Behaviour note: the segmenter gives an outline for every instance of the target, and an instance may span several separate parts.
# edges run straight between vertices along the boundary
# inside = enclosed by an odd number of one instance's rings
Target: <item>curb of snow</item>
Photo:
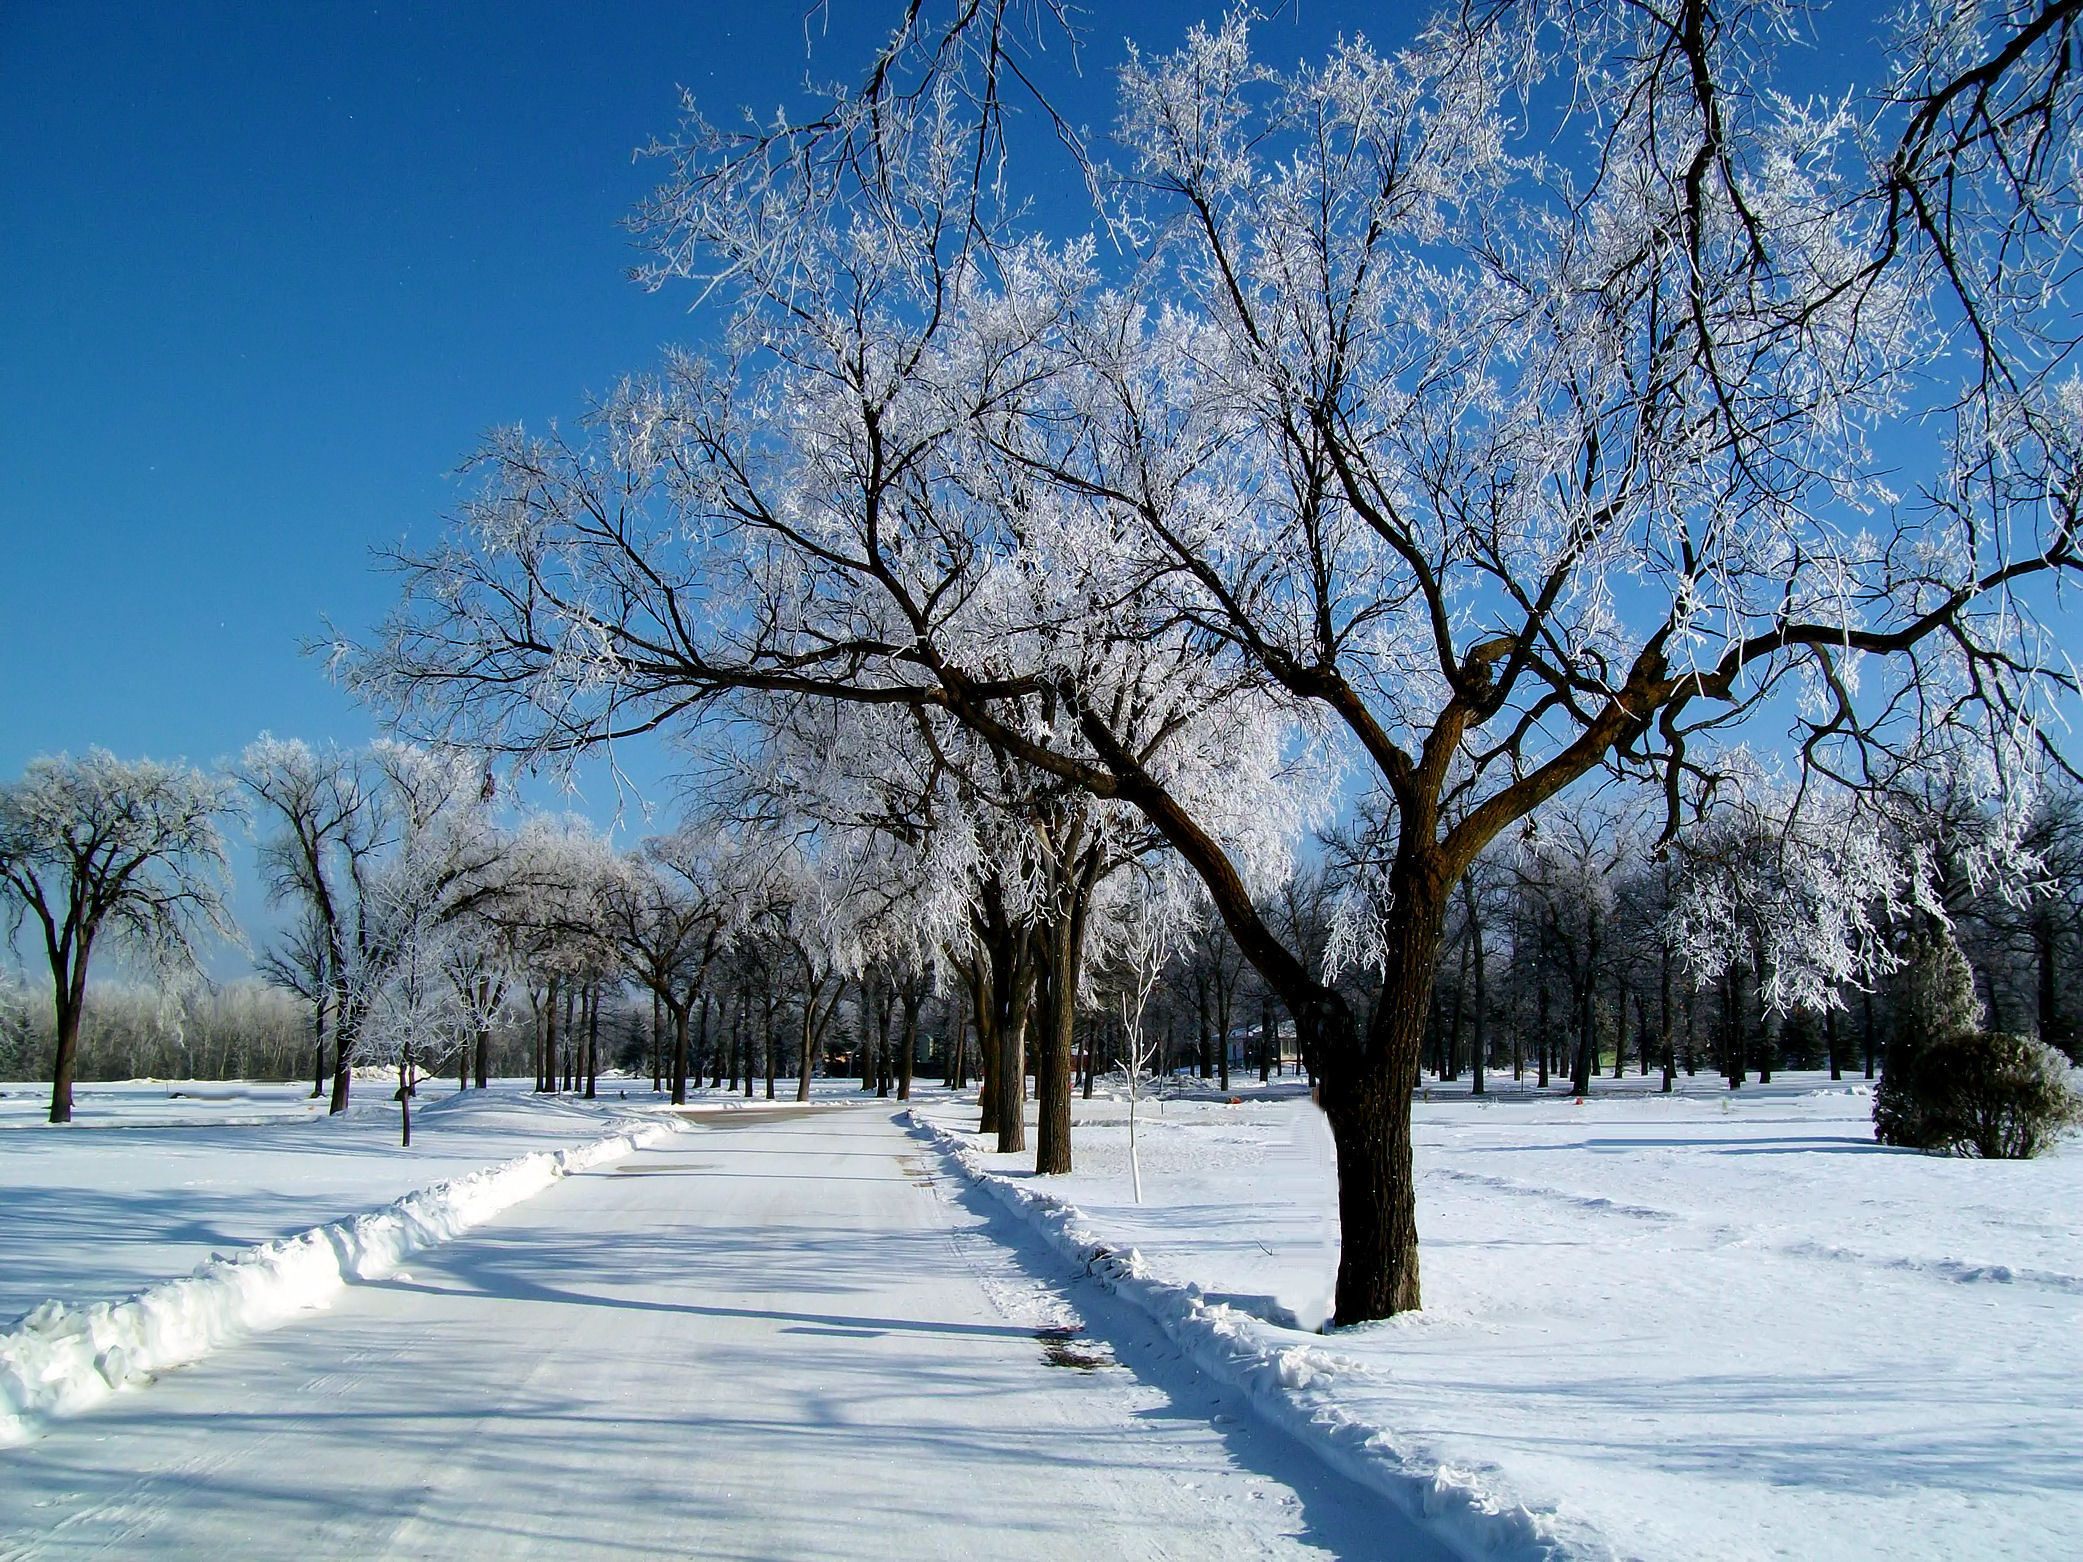
[[[1499,1471],[1441,1463],[1388,1429],[1368,1423],[1339,1401],[1340,1380],[1366,1375],[1361,1365],[1315,1345],[1287,1343],[1254,1316],[1206,1298],[1198,1284],[1175,1285],[1154,1275],[1139,1251],[1107,1244],[1076,1205],[991,1172],[968,1140],[926,1119],[914,1109],[904,1115],[911,1126],[957,1162],[963,1172],[1106,1289],[1140,1309],[1204,1372],[1241,1392],[1265,1420],[1309,1447],[1331,1467],[1385,1498],[1451,1549],[1475,1562],[1608,1562],[1616,1553],[1594,1530],[1518,1500]]]
[[[329,1308],[349,1282],[384,1278],[409,1255],[454,1238],[569,1175],[615,1159],[677,1132],[671,1122],[629,1127],[567,1150],[533,1152],[408,1194],[382,1208],[253,1246],[229,1257],[211,1257],[188,1276],[156,1284],[124,1300],[69,1307],[56,1299],[37,1306],[0,1337],[0,1446],[28,1441],[52,1417],[80,1413],[127,1386],[148,1384],[156,1372],[195,1362],[245,1333],[275,1326],[298,1313]]]

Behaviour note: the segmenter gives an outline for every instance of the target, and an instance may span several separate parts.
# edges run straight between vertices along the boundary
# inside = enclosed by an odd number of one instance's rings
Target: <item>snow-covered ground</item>
[[[1733,1093],[1703,1075],[1670,1097],[1633,1078],[1583,1103],[1503,1086],[1487,1101],[1436,1085],[1417,1109],[1425,1311],[1326,1338],[1248,1320],[1244,1328],[1271,1353],[1301,1345],[1337,1359],[1309,1388],[1311,1404],[1388,1434],[1376,1450],[1399,1466],[1538,1515],[1544,1531],[1581,1552],[1682,1558],[2043,1557],[2073,1553],[2083,1516],[2083,1142],[2026,1164],[1940,1159],[1875,1146],[1866,1085],[1800,1073]],[[1146,1103],[1137,1118],[1147,1202],[1132,1202],[1122,1102],[1079,1103],[1073,1176],[1033,1180],[1018,1157],[981,1156],[984,1167],[1075,1205],[1070,1223],[1107,1246],[1138,1251],[1142,1271],[1266,1319],[1313,1323],[1328,1305],[1333,1252],[1327,1134],[1293,1087],[1262,1097],[1254,1083],[1222,1098]],[[969,1106],[942,1100],[922,1112],[944,1126],[971,1127]]]
[[[501,1216],[339,1296],[335,1306],[244,1341],[0,1453],[0,1557],[140,1556],[207,1559],[280,1553],[306,1558],[660,1557],[885,1559],[1370,1558],[1447,1562],[1444,1551],[1257,1422],[1237,1395],[1199,1376],[1150,1326],[1054,1259],[898,1124],[893,1106],[822,1088],[816,1109],[700,1110],[684,1134],[557,1182]]]
[[[0,1327],[49,1299],[75,1303],[118,1298],[150,1283],[187,1272],[212,1257],[385,1205],[406,1193],[533,1151],[567,1147],[601,1135],[616,1116],[655,1097],[619,1081],[596,1102],[530,1096],[526,1081],[499,1081],[489,1091],[456,1092],[452,1084],[423,1083],[415,1106],[411,1149],[398,1145],[398,1109],[384,1080],[358,1080],[354,1107],[331,1119],[303,1085],[224,1085],[150,1081],[80,1086],[71,1126],[45,1124],[49,1086],[8,1083],[0,1100]]]

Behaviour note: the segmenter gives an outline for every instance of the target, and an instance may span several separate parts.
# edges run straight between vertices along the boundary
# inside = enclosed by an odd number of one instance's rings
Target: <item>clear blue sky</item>
[[[372,547],[432,531],[455,496],[452,469],[489,425],[566,414],[685,329],[684,297],[648,295],[625,278],[636,256],[619,224],[653,178],[631,150],[674,126],[681,83],[721,117],[747,101],[770,110],[813,70],[852,76],[894,6],[837,0],[807,57],[800,6],[471,4],[99,4],[86,0],[10,0],[0,12],[0,776],[37,754],[102,745],[120,754],[213,761],[261,732],[357,740],[372,726],[297,649],[329,617],[348,629],[370,626],[391,599],[392,583],[369,568]],[[1171,42],[1199,6],[1135,7],[1135,25],[1152,43]],[[1122,23],[1092,17],[1094,89],[1118,55]],[[1326,13],[1268,25],[1300,45],[1329,33]]]
[[[392,600],[393,583],[370,568],[372,547],[432,535],[456,494],[450,472],[489,425],[563,415],[686,330],[685,297],[646,294],[625,277],[636,256],[619,224],[654,176],[631,150],[673,127],[682,83],[719,119],[748,102],[770,111],[812,72],[852,77],[896,4],[839,0],[814,15],[807,57],[804,7],[702,4],[190,4],[7,0],[0,8],[0,777],[38,754],[91,747],[209,764],[262,732],[357,742],[374,726],[298,648],[331,620],[366,630]],[[1164,48],[1212,3],[1094,6],[1078,113],[1103,127],[1123,33]],[[1415,12],[1402,6],[1292,4],[1258,33],[1268,55],[1317,53],[1342,22],[1394,42]]]

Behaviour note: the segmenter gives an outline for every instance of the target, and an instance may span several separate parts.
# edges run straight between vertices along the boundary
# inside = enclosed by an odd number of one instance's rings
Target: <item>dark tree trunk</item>
[[[1549,1083],[1549,1038],[1552,1024],[1550,990],[1544,980],[1538,988],[1536,1053],[1537,1057],[1537,1088],[1546,1089]]]
[[[314,1004],[314,1069],[311,1099],[317,1099],[324,1094],[326,1074],[325,1023],[326,1007],[322,1000]]]
[[[689,1025],[692,997],[671,1009],[674,1031],[674,1040],[670,1071],[671,1093],[671,1105],[685,1105],[687,1100],[689,1057]]]
[[[597,984],[589,991],[587,1009],[587,1033],[584,1094],[585,1099],[592,1100],[597,1098],[598,1055],[598,1035],[600,990]]]
[[[1072,1072],[1076,1003],[1092,884],[1097,876],[1097,858],[1093,857],[1078,864],[1066,889],[1068,904],[1045,932],[1049,1004],[1044,1016],[1037,1071],[1038,1110],[1036,1172],[1043,1175],[1066,1174],[1072,1170],[1071,1120]]]
[[[651,1056],[654,1094],[663,1091],[664,1047],[661,998],[654,990],[652,997]]]
[[[901,1033],[903,1046],[898,1059],[897,1100],[910,1100],[915,1067],[921,1003],[923,995],[916,975],[906,980],[903,988]]]
[[[1485,948],[1482,923],[1475,914],[1475,903],[1472,886],[1464,878],[1464,893],[1468,918],[1468,940],[1471,947],[1470,972],[1472,979],[1473,1036],[1470,1057],[1473,1096],[1485,1095],[1488,1044],[1488,1001]]]
[[[806,989],[803,998],[803,1009],[799,1056],[799,1073],[796,1096],[797,1102],[807,1102],[810,1098],[811,1078],[814,1060],[813,1055],[816,1039],[816,995]]]
[[[53,1124],[69,1123],[72,1117],[74,1075],[81,1019],[84,1005],[84,980],[72,980],[54,984],[58,996],[54,1004],[55,1042],[51,1094],[48,1119]],[[78,967],[83,978],[85,964],[83,960]]]
[[[335,1000],[334,1067],[329,1105],[329,1115],[344,1113],[348,1108],[351,1089],[352,1056],[357,1043],[361,1017],[359,1012],[351,1012],[345,1003]]]
[[[1722,981],[1723,995],[1723,1027],[1724,1071],[1729,1089],[1740,1088],[1747,1074],[1743,1059],[1743,1023],[1734,962],[1724,969]]]

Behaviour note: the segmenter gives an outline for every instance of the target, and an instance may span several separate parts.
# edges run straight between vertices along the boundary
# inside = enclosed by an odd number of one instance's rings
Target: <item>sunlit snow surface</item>
[[[1875,1146],[1865,1084],[1800,1073],[1731,1092],[1703,1074],[1668,1098],[1634,1077],[1583,1102],[1496,1083],[1487,1101],[1435,1084],[1416,1110],[1425,1311],[1321,1341],[1362,1368],[1337,1378],[1334,1393],[1355,1415],[1442,1462],[1492,1468],[1526,1502],[1603,1534],[1622,1554],[1667,1557],[2041,1557],[2072,1554],[2083,1517],[2083,1141],[2026,1164],[1940,1159]],[[1177,1099],[1138,1110],[1146,1204],[1131,1202],[1123,1102],[1079,1102],[1074,1175],[1037,1180],[1110,1242],[1138,1249],[1154,1275],[1304,1321],[1327,1291],[1329,1180],[1297,1093],[1262,1099],[1254,1082],[1240,1101]],[[1025,1178],[1024,1157],[987,1157],[992,1170]],[[928,1108],[936,1122],[969,1125],[951,1104]]]
[[[305,1085],[219,1084],[143,1081],[78,1086],[72,1125],[47,1125],[48,1085],[0,1084],[0,1327],[48,1299],[75,1303],[116,1298],[226,1253],[384,1205],[409,1192],[536,1150],[550,1150],[591,1139],[621,1108],[653,1099],[646,1083],[626,1104],[612,1087],[597,1102],[530,1097],[526,1081],[499,1081],[489,1091],[457,1093],[452,1082],[423,1082],[414,1107],[413,1146],[401,1150],[393,1081],[358,1079],[350,1113],[330,1119]]]

